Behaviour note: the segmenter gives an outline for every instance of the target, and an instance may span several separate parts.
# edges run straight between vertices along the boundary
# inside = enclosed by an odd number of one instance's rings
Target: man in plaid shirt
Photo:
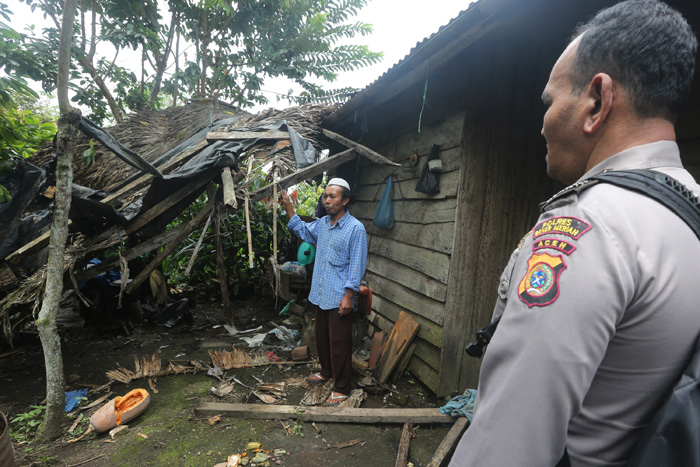
[[[360,283],[365,271],[367,255],[367,236],[363,225],[346,210],[350,199],[350,188],[348,183],[340,178],[333,178],[328,183],[322,196],[327,215],[311,223],[303,222],[295,212],[285,191],[280,193],[280,203],[289,217],[288,229],[304,241],[316,245],[315,263],[309,300],[314,307],[316,342],[322,371],[309,376],[310,382],[324,382],[332,378],[334,382],[334,388],[325,405],[337,405],[348,397],[350,392],[352,320],[350,316],[356,295],[360,289]]]

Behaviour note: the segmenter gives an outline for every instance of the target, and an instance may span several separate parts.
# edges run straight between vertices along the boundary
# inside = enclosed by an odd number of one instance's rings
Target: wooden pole
[[[233,310],[230,303],[230,299],[228,291],[225,263],[223,256],[223,249],[220,236],[220,211],[215,208],[213,216],[214,241],[216,252],[216,260],[218,273],[218,277],[220,284],[223,304],[225,312],[228,317],[228,323],[230,326],[234,326],[234,317]],[[207,195],[212,202],[214,198],[214,189],[212,184],[207,185]]]
[[[409,422],[404,423],[397,456],[395,467],[406,467],[408,462],[408,458],[411,436],[412,438],[413,424]]]
[[[276,263],[277,259],[277,169],[273,169],[273,194],[272,198],[273,220],[273,255],[272,255]]]
[[[463,433],[469,425],[469,420],[465,417],[461,417],[456,421],[451,429],[440,444],[428,466],[429,467],[440,467],[450,452],[461,437]]]
[[[212,219],[212,214],[207,219],[207,220],[202,230],[202,232],[196,244],[188,265],[184,274],[187,278],[190,274],[199,250],[203,241]]]
[[[249,196],[246,194],[244,205],[247,235],[248,244],[249,260],[249,266],[251,269],[254,268],[254,258],[252,246],[252,238],[250,222],[249,205]],[[248,168],[246,176],[246,186],[248,186],[250,180],[250,176],[254,160],[254,158],[251,154],[248,161]]]

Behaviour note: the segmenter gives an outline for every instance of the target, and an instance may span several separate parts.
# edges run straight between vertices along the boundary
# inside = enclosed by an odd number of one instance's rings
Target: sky
[[[353,20],[373,24],[374,32],[369,36],[354,38],[353,43],[368,45],[372,51],[385,53],[381,63],[343,74],[335,81],[325,87],[338,88],[349,86],[361,89],[371,83],[408,54],[416,44],[437,31],[469,6],[472,0],[370,0]],[[14,15],[11,26],[22,33],[26,24],[34,23],[36,31],[40,31],[44,23],[38,10],[33,15],[27,5],[16,0],[9,0],[8,5]],[[275,93],[284,94],[292,87],[297,95],[297,90],[288,80],[267,78],[262,88],[269,101],[268,105],[252,108],[255,113],[266,107],[282,108],[289,105],[286,100],[277,101]],[[120,60],[130,60],[126,56]]]

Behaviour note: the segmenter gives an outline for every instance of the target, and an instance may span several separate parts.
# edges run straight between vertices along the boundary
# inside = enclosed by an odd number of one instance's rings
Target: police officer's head
[[[567,184],[573,183],[593,167],[607,158],[630,147],[662,140],[675,140],[673,124],[683,101],[692,84],[697,41],[684,18],[666,4],[649,0],[630,0],[600,11],[593,19],[577,28],[572,40],[554,65],[542,97],[547,110],[544,117],[542,133],[547,142],[547,171],[550,176]]]
[[[605,72],[624,87],[638,114],[644,117],[659,117],[674,121],[692,84],[694,71],[697,41],[689,25],[680,13],[661,1],[647,0],[632,0],[622,2],[601,11],[592,19],[576,28],[573,39],[580,37],[573,68],[572,83],[574,92],[581,92],[597,73]]]

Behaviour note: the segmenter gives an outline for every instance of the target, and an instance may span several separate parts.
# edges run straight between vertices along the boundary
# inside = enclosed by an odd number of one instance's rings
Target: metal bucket
[[[14,454],[10,439],[10,433],[9,424],[4,414],[0,411],[0,466],[7,467],[14,466]]]

